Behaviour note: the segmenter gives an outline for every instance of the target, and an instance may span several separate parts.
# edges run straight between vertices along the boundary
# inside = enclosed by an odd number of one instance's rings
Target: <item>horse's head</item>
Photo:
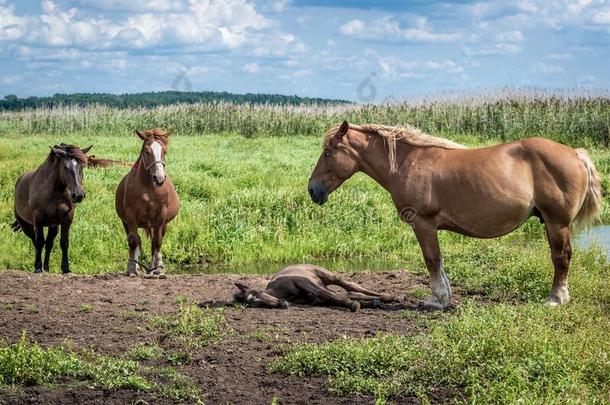
[[[65,186],[72,201],[79,204],[85,197],[85,193],[83,189],[83,167],[87,165],[88,159],[86,153],[91,149],[92,145],[83,149],[73,145],[68,145],[62,144],[51,147],[50,159],[55,163],[58,169],[58,178],[61,185]]]
[[[348,179],[359,170],[357,157],[353,149],[350,147],[347,135],[350,129],[348,122],[344,121],[341,125],[333,128],[325,135],[323,151],[315,167],[309,180],[308,189],[310,195],[313,201],[321,205],[327,201],[329,194],[339,187],[344,181]]]
[[[244,284],[239,282],[234,282],[239,291],[234,294],[234,300],[252,307],[280,308],[283,309],[288,308],[289,304],[286,300],[279,299],[263,291],[252,289]]]
[[[144,141],[140,155],[141,163],[150,176],[152,182],[155,186],[159,186],[163,185],[166,179],[165,166],[165,157],[168,147],[169,138],[171,131],[166,132],[160,129],[153,129],[155,130],[136,131],[136,134]]]

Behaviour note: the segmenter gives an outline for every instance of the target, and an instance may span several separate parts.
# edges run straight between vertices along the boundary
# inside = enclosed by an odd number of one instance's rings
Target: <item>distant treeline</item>
[[[254,104],[261,105],[265,104],[282,105],[336,105],[350,103],[345,100],[339,100],[282,95],[278,94],[236,94],[225,92],[196,92],[164,91],[162,92],[154,92],[127,94],[90,93],[58,94],[48,97],[34,97],[20,98],[14,95],[6,95],[0,102],[0,111],[16,111],[28,109],[73,106],[85,107],[91,105],[102,105],[115,108],[131,108],[140,107],[149,108],[180,103],[188,104],[218,102],[238,104]]]

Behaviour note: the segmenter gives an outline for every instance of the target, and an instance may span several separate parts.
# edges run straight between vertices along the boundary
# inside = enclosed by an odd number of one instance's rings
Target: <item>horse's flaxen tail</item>
[[[587,171],[588,177],[588,182],[586,195],[580,209],[577,214],[573,222],[576,229],[582,229],[591,225],[597,218],[600,211],[602,198],[601,193],[601,185],[599,175],[592,160],[585,149],[579,148],[576,152]]]
[[[11,224],[11,227],[14,232],[18,232],[22,230],[21,223],[20,225],[19,221],[15,220],[16,221]]]

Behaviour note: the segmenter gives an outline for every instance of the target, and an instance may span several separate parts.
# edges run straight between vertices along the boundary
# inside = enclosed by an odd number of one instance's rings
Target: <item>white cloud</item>
[[[567,52],[565,53],[551,53],[546,56],[546,59],[553,60],[567,60],[572,58],[572,54]]]
[[[23,78],[23,76],[21,75],[5,75],[7,76],[3,76],[0,78],[3,84],[10,85],[16,84],[16,83],[20,82]]]
[[[382,76],[389,79],[406,78],[423,77],[433,72],[441,72],[449,74],[462,74],[464,69],[452,60],[436,61],[406,61],[393,57],[379,57],[378,63]]]
[[[520,53],[522,50],[520,46],[515,44],[507,43],[495,43],[493,44],[483,44],[475,48],[471,47],[465,48],[464,52],[466,56],[486,56],[509,55],[514,55]]]
[[[260,72],[261,70],[260,66],[256,63],[249,63],[244,65],[242,70],[249,73],[255,74]]]
[[[610,25],[610,9],[604,9],[593,13],[591,20],[594,24],[603,25]]]
[[[197,46],[200,50],[213,49],[234,49],[247,44],[253,45],[256,39],[261,39],[259,32],[273,30],[269,35],[282,34],[274,28],[278,24],[260,14],[249,0],[193,0],[173,2],[158,0],[150,2],[139,1],[131,2],[126,10],[130,12],[116,21],[108,19],[102,16],[90,17],[76,8],[61,8],[57,3],[50,0],[43,0],[41,15],[16,16],[14,6],[0,6],[0,41],[15,41],[34,46],[61,47],[79,47],[87,49],[144,48],[159,46]],[[106,10],[124,4],[114,0],[104,0],[96,4]]]
[[[415,27],[404,28],[391,16],[380,18],[366,24],[363,21],[356,19],[349,21],[341,26],[338,30],[344,35],[358,38],[380,40],[391,42],[398,42],[402,41],[413,42],[453,42],[458,40],[462,37],[462,33],[437,33],[432,31],[427,25],[427,20],[423,17],[415,19]]]
[[[545,64],[545,63],[540,62],[534,65],[534,70],[541,73],[549,75],[557,75],[565,73],[565,71],[563,67],[556,65]]]
[[[515,30],[511,31],[507,31],[496,34],[496,39],[498,42],[513,43],[522,42],[524,41],[524,37],[521,31]]]

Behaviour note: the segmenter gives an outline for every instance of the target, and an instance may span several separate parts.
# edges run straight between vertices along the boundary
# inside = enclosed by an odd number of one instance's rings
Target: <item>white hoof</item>
[[[547,299],[546,304],[550,306],[556,306],[560,305],[565,304],[570,301],[570,296],[567,287],[563,287],[556,290],[557,291],[552,291]]]
[[[425,300],[423,305],[423,309],[430,311],[443,310],[446,306],[441,303],[438,299],[438,298],[434,296],[430,296]]]

